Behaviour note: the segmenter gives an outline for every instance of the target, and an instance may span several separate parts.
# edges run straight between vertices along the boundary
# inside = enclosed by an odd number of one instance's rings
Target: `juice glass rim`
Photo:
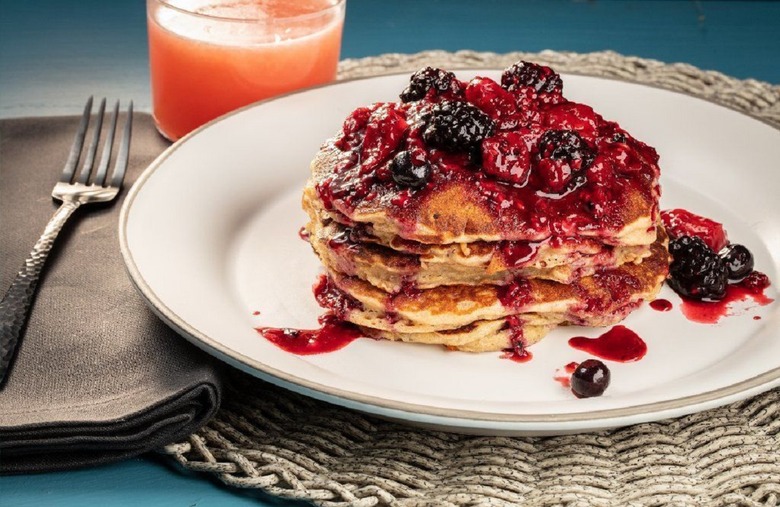
[[[239,18],[227,16],[222,16],[202,13],[175,5],[169,0],[148,0],[148,2],[152,2],[184,14],[197,17],[227,22],[250,23],[256,23],[266,20],[257,17]],[[321,15],[329,11],[339,9],[345,4],[347,0],[329,0],[330,5],[319,10],[302,14],[287,16],[275,16],[273,21],[294,21],[303,20]]]

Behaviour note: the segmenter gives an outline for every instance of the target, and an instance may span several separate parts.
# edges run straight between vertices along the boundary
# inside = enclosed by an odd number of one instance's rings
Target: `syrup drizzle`
[[[617,325],[605,333],[596,338],[578,337],[571,338],[568,342],[570,346],[596,356],[603,359],[620,362],[630,362],[637,361],[644,357],[647,351],[646,343],[633,331],[621,325]]]

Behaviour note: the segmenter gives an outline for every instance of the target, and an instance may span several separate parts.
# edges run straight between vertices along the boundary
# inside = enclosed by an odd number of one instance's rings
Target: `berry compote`
[[[550,68],[522,61],[505,71],[500,83],[487,77],[476,77],[468,82],[459,81],[451,72],[427,67],[414,75],[400,102],[380,103],[356,109],[347,117],[340,132],[323,150],[333,154],[324,173],[320,172],[315,183],[319,199],[330,213],[342,216],[345,223],[362,213],[381,211],[383,218],[394,224],[401,238],[422,241],[419,223],[425,223],[442,236],[456,241],[461,234],[481,233],[479,226],[427,213],[433,200],[444,200],[453,215],[468,213],[462,205],[472,207],[493,235],[482,239],[539,241],[552,237],[599,237],[608,243],[631,219],[650,216],[654,221],[658,216],[657,202],[660,194],[657,151],[629,135],[616,122],[608,121],[588,106],[565,99],[561,77]]]

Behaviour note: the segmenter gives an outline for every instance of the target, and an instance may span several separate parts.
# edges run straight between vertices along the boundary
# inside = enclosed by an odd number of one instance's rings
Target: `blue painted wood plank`
[[[62,507],[77,507],[89,505],[115,507],[137,507],[145,505],[157,507],[209,507],[213,506],[236,507],[270,507],[281,506],[290,507],[310,505],[302,502],[285,501],[253,490],[246,490],[227,487],[207,474],[188,472],[162,456],[150,456],[145,458],[127,460],[120,463],[75,471],[0,477],[0,505],[7,507],[40,507],[46,505]]]

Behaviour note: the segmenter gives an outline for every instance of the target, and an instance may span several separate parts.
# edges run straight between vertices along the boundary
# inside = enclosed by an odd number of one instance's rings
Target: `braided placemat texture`
[[[780,388],[742,402],[689,416],[595,433],[550,437],[480,437],[425,430],[386,421],[298,395],[235,371],[231,376],[223,407],[209,424],[186,441],[166,446],[164,451],[188,469],[214,474],[226,484],[242,488],[257,488],[283,498],[307,500],[321,506],[453,506],[459,505],[604,506],[708,505],[780,506]],[[341,62],[341,79],[415,70],[428,64],[445,68],[502,68],[522,59],[552,65],[557,71],[610,77],[662,87],[702,97],[751,114],[780,128],[780,86],[749,80],[739,80],[684,64],[669,64],[605,52],[582,54],[554,52],[497,54],[491,53],[429,51],[412,55],[391,54]]]

